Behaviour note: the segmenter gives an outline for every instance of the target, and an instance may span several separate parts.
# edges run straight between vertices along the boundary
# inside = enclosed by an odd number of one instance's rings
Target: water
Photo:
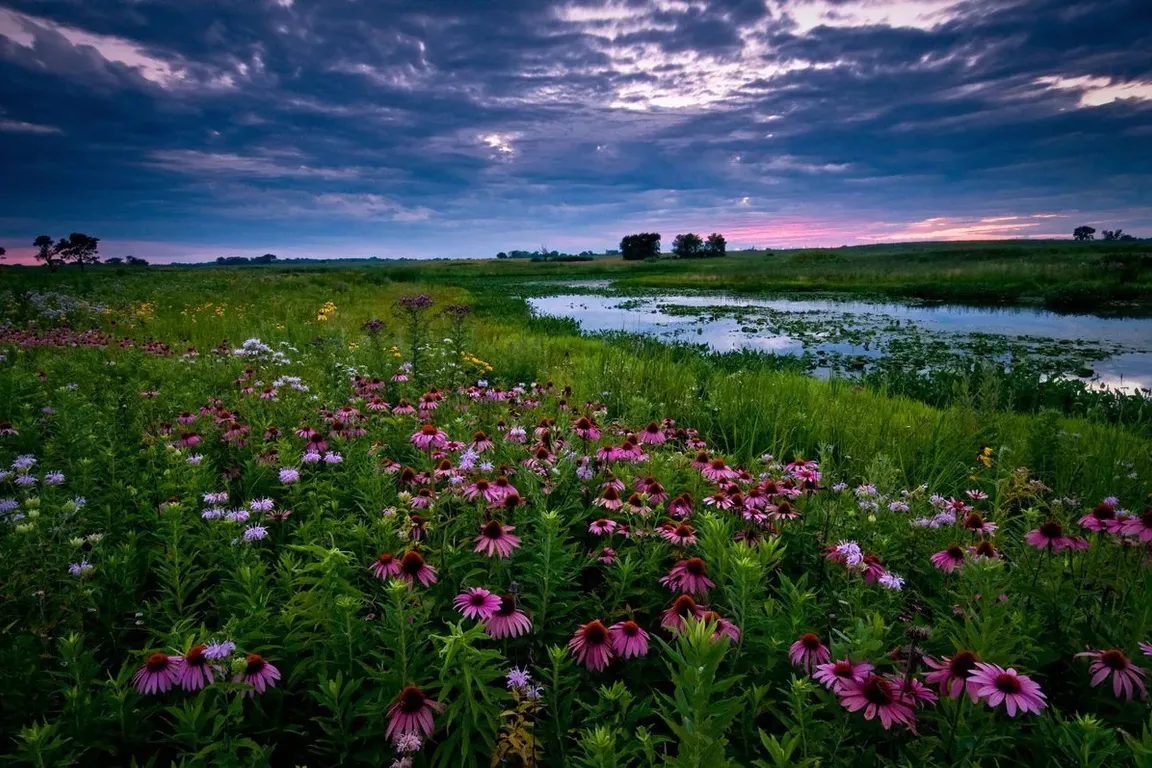
[[[723,295],[665,295],[639,298],[572,293],[526,299],[537,314],[571,318],[586,332],[619,331],[650,335],[661,339],[705,344],[719,352],[748,349],[787,355],[800,355],[807,352],[855,354],[875,357],[884,354],[884,343],[877,340],[918,333],[932,339],[961,340],[978,333],[1008,337],[1010,342],[1051,351],[1077,347],[1097,348],[1091,366],[1094,385],[1125,390],[1152,389],[1152,319],[1068,315],[1028,308],[987,308],[951,305],[921,305],[826,299],[762,299]],[[700,313],[673,313],[677,307],[700,308]],[[723,315],[740,313],[740,318]],[[722,308],[717,313],[706,308]]]

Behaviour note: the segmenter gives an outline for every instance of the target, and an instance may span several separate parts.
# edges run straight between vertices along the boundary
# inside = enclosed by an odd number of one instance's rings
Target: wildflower
[[[485,630],[492,638],[499,639],[507,637],[517,637],[526,633],[531,629],[531,622],[528,618],[518,607],[514,595],[507,594],[500,597],[501,604],[485,623]]]
[[[316,451],[306,451],[301,458],[301,463],[307,464],[320,462],[322,457],[320,453]]]
[[[253,689],[246,692],[244,696],[253,697],[257,694],[263,694],[267,689],[275,686],[281,675],[278,669],[258,654],[250,654],[246,657],[244,669],[233,678],[233,682],[251,685]]]
[[[259,499],[254,499],[249,502],[249,507],[252,511],[263,512],[269,512],[275,508],[275,502],[269,498],[257,498]]]
[[[591,523],[588,530],[592,533],[600,536],[612,534],[618,526],[618,522],[605,518],[601,518]]]
[[[609,629],[609,641],[612,651],[623,659],[648,655],[648,633],[634,621],[628,620],[613,624]]]
[[[613,654],[612,647],[609,642],[609,630],[600,620],[593,620],[578,629],[568,644],[568,648],[572,650],[577,662],[585,666],[592,671],[599,671],[606,668]]]
[[[421,450],[429,451],[434,448],[443,448],[447,442],[447,435],[430,423],[425,423],[419,430],[411,435],[410,442]]]
[[[728,636],[733,643],[739,642],[740,636],[740,630],[734,623],[724,618],[718,613],[714,611],[706,611],[701,618],[701,621],[708,622],[714,622],[716,625],[716,629],[712,637],[713,641],[719,640],[720,636]]]
[[[1152,643],[1145,642],[1141,642],[1138,644],[1144,656],[1152,656]]]
[[[408,735],[430,736],[434,729],[433,713],[440,713],[444,706],[430,698],[419,688],[409,684],[401,690],[395,703],[390,706],[387,712],[389,720],[384,737],[392,739],[397,745],[401,737]]]
[[[598,559],[600,562],[606,565],[610,565],[614,563],[616,559],[616,554],[614,548],[604,547],[599,554]]]
[[[1065,549],[1086,549],[1089,545],[1087,540],[1067,536],[1059,522],[1049,521],[1044,523],[1038,528],[1025,534],[1025,541],[1038,549],[1050,549],[1055,552]]]
[[[293,468],[286,467],[280,469],[278,475],[279,482],[286,485],[293,484],[299,481],[300,477],[299,471]]]
[[[197,465],[202,464],[203,456],[198,454],[190,455],[186,460],[186,462],[191,465]]]
[[[482,552],[491,557],[507,558],[511,556],[513,549],[520,547],[520,538],[511,534],[515,527],[504,525],[496,520],[491,520],[481,527],[480,535],[476,537],[475,552]]]
[[[790,648],[789,659],[793,666],[802,667],[810,674],[816,665],[830,662],[830,651],[822,642],[819,636],[810,632],[802,635]]]
[[[864,560],[864,555],[859,545],[854,541],[842,541],[830,548],[826,556],[828,559],[840,562],[850,568],[854,568],[860,565]]]
[[[660,579],[660,583],[674,591],[700,595],[705,595],[709,589],[714,586],[714,582],[707,578],[707,565],[702,558],[691,558],[677,562],[666,576]]]
[[[530,672],[526,669],[521,669],[517,667],[512,667],[507,674],[507,688],[525,688],[529,686],[531,679]]]
[[[74,563],[69,566],[69,572],[72,576],[79,577],[86,577],[90,575],[94,572],[94,566],[85,559],[83,559],[78,563]]]
[[[838,661],[819,664],[813,674],[813,678],[827,688],[839,693],[847,683],[861,683],[872,673],[873,667],[868,661],[853,662],[847,657]]]
[[[601,437],[601,432],[595,421],[587,417],[580,417],[574,424],[572,428],[575,433],[583,439],[595,441]]]
[[[495,443],[482,431],[478,431],[474,433],[470,448],[477,453],[481,453],[494,447]]]
[[[236,651],[236,644],[230,640],[226,640],[218,643],[210,643],[206,645],[203,651],[203,655],[210,660],[219,661],[229,657]]]
[[[976,687],[978,697],[985,700],[990,707],[994,708],[1003,703],[1011,717],[1015,716],[1017,711],[1039,714],[1047,705],[1045,696],[1038,685],[1028,677],[1017,673],[1015,669],[1005,669],[997,665],[977,662],[975,670],[970,675],[968,684]]]
[[[877,582],[883,587],[895,591],[902,591],[905,581],[902,577],[894,573],[885,571],[878,577]]]
[[[997,524],[986,520],[979,512],[971,512],[964,517],[963,526],[976,535],[991,535],[998,528]],[[956,517],[952,517],[953,522]]]
[[[850,681],[844,684],[839,692],[841,705],[852,713],[863,709],[865,720],[873,720],[878,714],[884,728],[888,731],[895,723],[914,729],[915,723],[915,715],[904,696],[899,683],[876,674],[870,674],[861,682]]]
[[[720,482],[733,479],[737,477],[737,473],[726,465],[723,459],[718,458],[710,460],[707,465],[701,470],[701,474],[707,479],[713,482]]]
[[[956,699],[965,691],[974,704],[979,700],[976,687],[969,676],[980,660],[973,652],[961,649],[950,657],[943,657],[939,660],[924,655],[922,659],[929,668],[935,670],[924,677],[927,683],[937,685],[940,695]]]
[[[1089,651],[1076,654],[1077,657],[1091,657],[1093,661],[1090,667],[1091,684],[1094,688],[1112,675],[1112,687],[1114,696],[1120,698],[1122,690],[1127,701],[1132,699],[1134,688],[1139,691],[1141,698],[1146,698],[1147,693],[1144,681],[1145,670],[1134,665],[1123,651],[1118,649]]]
[[[685,518],[691,516],[693,509],[693,502],[691,496],[687,493],[683,493],[675,498],[669,503],[668,510],[670,515],[677,518]]]
[[[626,512],[638,515],[642,517],[647,517],[651,512],[651,508],[644,501],[643,497],[637,493],[633,493],[628,498],[624,508]]]
[[[930,560],[933,565],[944,572],[949,574],[958,569],[963,567],[965,559],[965,550],[960,546],[955,544],[931,556]]]
[[[612,486],[605,488],[601,496],[593,501],[593,505],[602,507],[609,510],[616,510],[620,508],[623,503],[620,498],[618,491]]]
[[[678,546],[688,546],[696,543],[697,539],[694,528],[689,523],[682,523],[678,525],[669,524],[658,529],[658,534],[667,541]]]
[[[409,550],[400,558],[398,576],[412,586],[417,582],[422,586],[426,587],[437,582],[436,572],[434,568],[426,564],[423,557],[414,550]]]
[[[178,672],[177,682],[181,688],[191,691],[199,690],[204,687],[213,683],[214,679],[212,668],[209,664],[210,659],[204,655],[208,647],[202,643],[192,647],[184,656]]]
[[[675,599],[670,607],[663,612],[661,626],[668,629],[677,630],[683,630],[686,618],[691,617],[695,619],[700,619],[706,611],[705,607],[700,606],[688,595],[681,595]]]
[[[970,553],[973,557],[980,558],[994,559],[1000,557],[1000,555],[991,541],[985,539],[980,541],[978,545],[970,549]]]
[[[485,621],[489,619],[501,605],[501,598],[484,588],[468,588],[454,598],[454,604],[457,610],[467,618]]]
[[[1124,534],[1137,537],[1140,542],[1152,542],[1152,505],[1146,509],[1142,515],[1130,518],[1125,524],[1122,530]]]
[[[394,745],[398,753],[406,756],[394,762],[392,768],[411,768],[412,764],[412,758],[407,756],[415,753],[419,751],[423,745],[421,738],[414,733],[400,734],[394,741]]]
[[[244,532],[243,537],[246,542],[262,540],[266,537],[268,532],[266,527],[257,525],[247,528]]]
[[[337,464],[342,463],[343,460],[342,455],[336,452],[328,451],[323,454],[323,461],[328,464]]]
[[[666,437],[664,433],[656,422],[653,421],[648,423],[644,429],[637,435],[638,439],[643,443],[650,444],[661,444],[666,441]]]
[[[1099,504],[1087,514],[1080,518],[1079,523],[1084,528],[1097,532],[1120,533],[1126,522],[1116,516],[1117,510],[1115,505],[1105,501]]]
[[[133,675],[133,683],[140,694],[162,693],[168,691],[178,680],[182,660],[181,656],[172,656],[162,653],[157,653],[149,656],[142,667]]]
[[[45,485],[52,486],[62,484],[65,480],[65,476],[63,472],[59,471],[50,471],[44,475],[43,482]]]

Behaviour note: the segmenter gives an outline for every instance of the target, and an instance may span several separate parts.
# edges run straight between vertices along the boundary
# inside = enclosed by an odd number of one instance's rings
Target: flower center
[[[420,712],[424,707],[426,698],[423,692],[417,686],[406,686],[401,692],[399,698],[400,707],[401,711],[407,714],[414,714]]]
[[[650,434],[655,434],[659,433],[659,429],[658,425],[654,422],[649,422],[645,429],[646,432]]]
[[[469,599],[470,605],[476,607],[482,607],[486,604],[488,595],[481,593],[472,593]]]
[[[891,688],[888,682],[878,675],[873,675],[866,680],[862,686],[862,694],[869,703],[882,706],[891,704],[894,699]]]
[[[800,639],[802,646],[809,651],[815,651],[820,647],[821,643],[820,639],[815,633],[804,633]]]
[[[1148,528],[1152,528],[1152,507],[1148,507],[1142,515],[1140,519],[1143,527]]]
[[[405,554],[401,560],[401,568],[404,573],[410,576],[416,576],[425,566],[425,562],[422,556],[418,553],[414,551],[410,551]]]
[[[482,442],[487,440],[487,435],[482,431],[478,431],[474,433],[473,438],[473,442]]]
[[[964,552],[962,548],[956,544],[946,549],[946,552],[949,557],[954,560],[962,560],[964,557]]]
[[[995,557],[997,553],[993,544],[988,541],[981,541],[977,546],[976,550],[978,555],[985,557]]]
[[[607,629],[598,619],[584,626],[583,635],[586,643],[592,645],[601,645],[607,642],[608,634]]]
[[[618,500],[619,496],[615,489],[611,485],[605,489],[603,494],[603,498],[607,500]]]
[[[965,650],[961,650],[954,655],[949,663],[949,670],[952,675],[959,678],[966,678],[978,662],[978,657],[970,651]]]
[[[726,463],[721,459],[715,459],[710,462],[711,469],[719,471],[726,469]]]
[[[483,529],[483,535],[490,539],[497,540],[503,538],[503,526],[499,521],[493,520],[486,524]]]
[[[682,524],[676,527],[674,532],[677,537],[684,538],[688,538],[694,534],[694,530],[689,524]]]
[[[1129,661],[1127,657],[1121,650],[1116,649],[1112,649],[1104,652],[1100,656],[1100,661],[1111,670],[1118,671],[1126,669],[1129,665]]]
[[[437,432],[436,427],[430,424],[426,424],[421,427],[421,433],[426,436],[435,436]]]
[[[695,601],[690,597],[685,595],[677,598],[672,607],[673,611],[679,616],[684,617],[694,614],[696,606]]]
[[[390,553],[382,553],[378,558],[378,563],[383,565],[387,565],[391,564],[395,557]]]
[[[621,632],[628,637],[634,637],[639,635],[640,631],[640,626],[635,622],[630,620],[624,622],[621,627]]]
[[[1110,505],[1101,503],[1094,508],[1092,512],[1093,517],[1098,520],[1110,520],[1115,518],[1115,509]]]
[[[1000,691],[1007,694],[1018,694],[1022,689],[1021,684],[1016,676],[1006,672],[997,675],[994,683],[996,688]]]
[[[265,660],[259,655],[255,654],[249,654],[246,659],[245,675],[250,675],[257,674],[263,670],[266,665]]]
[[[1039,530],[1044,537],[1048,539],[1057,539],[1063,536],[1062,526],[1058,522],[1052,521],[1048,521],[1040,526]]]
[[[833,670],[834,675],[841,678],[852,678],[854,674],[854,666],[849,662],[841,661],[835,663]]]
[[[185,663],[195,667],[204,666],[207,662],[204,652],[207,645],[201,644],[191,648],[185,656]]]
[[[146,661],[146,668],[151,672],[159,672],[168,668],[170,662],[168,656],[162,653],[150,655]]]
[[[686,561],[685,570],[689,573],[696,576],[704,576],[707,572],[707,564],[700,558],[692,558]]]
[[[973,512],[967,516],[964,522],[965,527],[974,530],[980,530],[984,525],[984,518],[978,513]]]
[[[503,595],[501,598],[501,604],[496,614],[500,616],[510,616],[516,611],[516,603],[513,595]]]

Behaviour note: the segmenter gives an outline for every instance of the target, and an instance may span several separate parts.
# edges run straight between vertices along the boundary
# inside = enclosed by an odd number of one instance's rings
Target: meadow
[[[1082,418],[1051,408],[1017,409],[978,394],[927,402],[837,378],[823,381],[743,355],[719,356],[630,337],[587,338],[567,321],[537,317],[510,294],[510,280],[610,276],[650,287],[695,280],[747,291],[810,282],[824,290],[906,290],[937,283],[947,256],[921,267],[892,250],[868,282],[863,265],[830,266],[820,282],[812,265],[724,264],[438,264],[389,268],[100,269],[54,275],[6,271],[0,311],[0,752],[15,765],[570,765],[575,766],[1152,765],[1152,727],[1145,690],[1151,645],[1152,440],[1126,417]],[[1147,299],[1147,276],[1123,282],[1079,250],[1019,283],[997,276],[996,258],[972,258],[951,283],[955,292],[1000,285],[1003,300],[1046,302],[1070,274],[1099,302],[1137,306]]]

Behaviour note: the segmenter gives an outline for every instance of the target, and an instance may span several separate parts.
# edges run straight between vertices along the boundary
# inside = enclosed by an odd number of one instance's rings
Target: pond
[[[663,340],[701,344],[722,352],[745,349],[804,358],[816,375],[865,370],[893,357],[902,365],[925,371],[965,358],[993,359],[1012,366],[1025,366],[1045,376],[1076,376],[1095,386],[1132,392],[1152,388],[1152,319],[1060,314],[1037,309],[889,303],[852,300],[796,298],[759,298],[714,294],[668,294],[642,297],[588,293],[571,293],[526,298],[536,314],[574,319],[584,332],[625,332],[649,335]],[[588,286],[587,290],[603,289],[602,285]]]

